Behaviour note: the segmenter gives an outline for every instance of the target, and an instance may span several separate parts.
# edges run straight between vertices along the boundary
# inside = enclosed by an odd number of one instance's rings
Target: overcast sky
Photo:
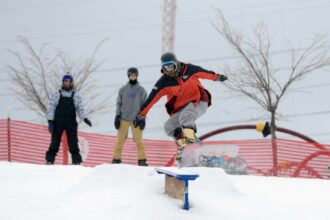
[[[139,66],[140,74],[139,82],[150,92],[154,82],[160,77],[160,66],[163,1],[157,0],[141,0],[137,1],[119,0],[59,0],[55,1],[45,0],[0,0],[0,65],[0,118],[6,118],[9,112],[12,119],[41,122],[34,113],[24,108],[9,89],[12,85],[7,74],[3,71],[4,65],[15,63],[7,49],[23,50],[15,39],[18,34],[27,37],[36,48],[47,42],[53,47],[61,49],[76,58],[88,56],[99,41],[107,37],[110,38],[97,54],[97,60],[106,60],[96,75],[97,82],[95,86],[106,96],[117,92],[120,84],[125,84],[127,80],[126,69],[131,66]],[[273,45],[272,51],[284,50],[288,39],[298,48],[306,46],[317,32],[326,34],[329,42],[330,26],[330,2],[325,0],[213,0],[206,1],[198,0],[177,0],[176,34],[175,51],[180,60],[193,63],[220,73],[224,64],[235,65],[236,59],[225,59],[233,54],[228,45],[216,31],[212,25],[216,20],[215,8],[220,8],[234,27],[242,31],[247,37],[251,37],[251,29],[260,21],[267,23],[272,34]],[[330,75],[328,70],[317,71],[296,85],[294,91],[284,99],[279,109],[283,118],[278,122],[279,126],[295,130],[305,134],[321,142],[330,143]],[[200,135],[212,130],[230,125],[257,122],[251,119],[264,117],[268,115],[251,101],[232,97],[221,83],[202,81],[213,95],[213,105],[198,122]],[[163,105],[164,99],[151,110],[148,116],[144,137],[168,139],[164,134],[162,126],[167,117]],[[81,127],[83,130],[110,134],[115,134],[113,123],[115,108],[105,114],[91,119],[96,125],[92,128]],[[242,131],[215,137],[219,138],[234,138],[239,139],[261,137],[254,132]],[[289,66],[287,53],[273,55],[279,68]],[[111,105],[115,104],[116,94],[107,100]]]

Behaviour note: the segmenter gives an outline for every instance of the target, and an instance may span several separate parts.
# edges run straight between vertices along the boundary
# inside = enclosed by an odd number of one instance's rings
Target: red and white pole
[[[62,137],[63,153],[63,165],[68,165],[68,148],[69,150],[68,145],[68,141],[66,132],[64,132]]]

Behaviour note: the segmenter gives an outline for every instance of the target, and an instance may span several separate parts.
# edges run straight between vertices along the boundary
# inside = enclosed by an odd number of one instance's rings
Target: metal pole
[[[188,180],[185,180],[185,190],[184,194],[185,192],[184,197],[184,205],[183,209],[188,210],[189,210],[189,197],[188,199],[189,193],[189,189]]]
[[[10,121],[10,117],[8,117],[7,120],[7,136],[8,152],[8,161],[11,162],[11,128],[10,124],[11,125]]]

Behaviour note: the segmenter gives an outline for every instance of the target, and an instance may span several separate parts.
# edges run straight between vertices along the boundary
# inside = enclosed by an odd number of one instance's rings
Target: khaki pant
[[[129,126],[131,128],[134,143],[137,145],[138,155],[138,160],[142,160],[146,159],[146,156],[144,144],[142,141],[143,132],[139,127],[135,128],[134,127],[132,123],[127,121],[121,120],[120,127],[118,130],[116,146],[115,144],[115,150],[113,155],[113,159],[121,160],[123,146],[127,138]]]

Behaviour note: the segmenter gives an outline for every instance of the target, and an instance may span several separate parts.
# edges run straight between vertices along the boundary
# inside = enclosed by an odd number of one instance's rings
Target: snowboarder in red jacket
[[[133,123],[136,128],[139,124],[144,123],[146,115],[151,108],[162,96],[167,95],[167,102],[165,106],[170,118],[165,124],[164,129],[167,134],[175,139],[178,146],[176,160],[179,164],[181,160],[181,154],[184,148],[189,144],[197,141],[196,132],[197,131],[195,121],[206,112],[207,108],[211,105],[211,95],[202,85],[198,79],[207,79],[215,81],[224,81],[228,79],[226,76],[210,71],[206,70],[201,67],[192,64],[188,64],[178,61],[173,53],[166,53],[161,56],[162,67],[161,72],[163,74],[154,86],[145,103],[141,106],[140,111]]]

